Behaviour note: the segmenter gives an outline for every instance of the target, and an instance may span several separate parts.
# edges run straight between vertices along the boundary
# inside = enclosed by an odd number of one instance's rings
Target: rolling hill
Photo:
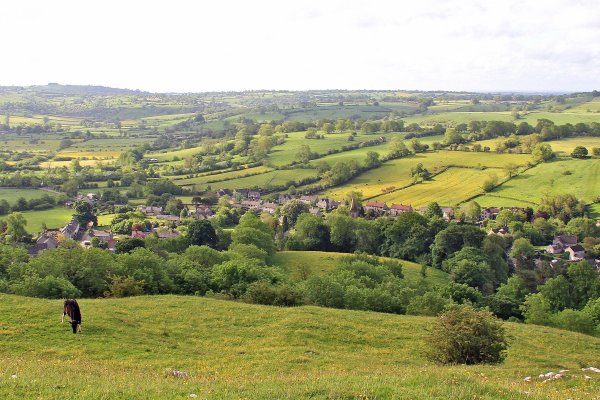
[[[205,298],[171,296],[80,300],[83,316],[83,334],[73,335],[68,324],[59,324],[62,301],[33,299],[0,294],[0,397],[4,399],[61,399],[66,398],[111,399],[135,398],[154,399],[202,398],[219,399],[244,398],[383,399],[394,398],[417,399],[599,399],[600,374],[580,370],[600,361],[600,339],[545,327],[507,323],[506,327],[513,337],[506,363],[495,366],[437,366],[423,357],[424,338],[433,320],[429,318],[327,309],[314,307],[280,308],[259,306]],[[524,381],[524,377],[568,368],[567,378],[546,383]],[[185,378],[172,377],[172,369],[187,373]],[[586,372],[592,379],[583,378]]]

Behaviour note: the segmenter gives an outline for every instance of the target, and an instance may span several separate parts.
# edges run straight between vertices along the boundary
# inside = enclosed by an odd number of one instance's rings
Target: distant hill
[[[148,399],[206,398],[215,399],[247,398],[252,399],[292,398],[337,399],[594,399],[600,392],[600,374],[580,369],[591,365],[600,368],[600,339],[545,327],[506,323],[513,340],[506,363],[496,366],[437,366],[423,357],[424,338],[434,319],[428,318],[308,307],[286,308],[260,306],[205,298],[173,296],[158,296],[117,299],[80,300],[83,317],[83,334],[73,335],[68,324],[60,324],[62,301],[33,299],[0,294],[0,399],[42,399],[70,398],[101,399],[143,398]],[[568,368],[567,378],[542,384],[536,375]],[[187,378],[171,377],[172,368],[188,374]],[[535,383],[524,382],[525,376],[535,376]]]
[[[102,86],[88,85],[63,85],[56,83],[50,83],[46,85],[40,85],[30,86],[26,89],[36,92],[43,93],[65,95],[99,95],[103,96],[120,95],[134,95],[147,94],[147,92],[143,92],[139,90],[121,89]]]

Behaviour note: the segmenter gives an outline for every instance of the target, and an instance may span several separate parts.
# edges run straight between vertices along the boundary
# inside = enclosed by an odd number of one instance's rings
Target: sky
[[[0,62],[0,85],[28,85],[55,82],[66,84],[88,84],[162,92],[190,92],[244,90],[377,89],[480,91],[587,91],[600,88],[600,0],[373,0],[369,1],[307,0],[298,1],[236,0],[195,1],[79,0],[19,0],[4,2],[0,10],[0,36],[2,43]]]

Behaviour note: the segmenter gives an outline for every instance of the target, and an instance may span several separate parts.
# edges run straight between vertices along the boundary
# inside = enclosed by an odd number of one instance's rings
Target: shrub
[[[451,308],[440,316],[427,340],[429,345],[428,357],[432,360],[444,364],[463,364],[500,363],[505,359],[508,346],[508,340],[501,322],[488,311],[478,311],[467,305],[460,305]]]
[[[111,282],[109,286],[109,291],[105,292],[105,297],[112,297],[119,298],[142,295],[144,294],[144,286],[145,282],[143,280],[139,281],[130,276],[111,276]]]

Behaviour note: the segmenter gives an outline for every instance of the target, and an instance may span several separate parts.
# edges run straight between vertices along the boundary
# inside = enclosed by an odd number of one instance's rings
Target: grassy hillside
[[[0,295],[0,397],[4,399],[56,399],[71,398],[104,399],[140,398],[149,399],[181,399],[193,397],[216,399],[246,398],[383,399],[394,398],[417,399],[597,399],[600,392],[600,374],[588,372],[592,379],[584,379],[580,368],[600,361],[600,339],[543,327],[514,324],[505,324],[514,339],[505,363],[498,366],[458,366],[442,367],[428,362],[422,355],[424,337],[433,320],[428,318],[326,309],[313,307],[279,308],[243,304],[204,298],[170,296],[117,299],[80,300],[84,322],[82,334],[73,335],[68,325],[59,323],[63,302]],[[570,378],[544,384],[523,382],[523,377],[568,368]],[[189,378],[180,379],[166,376],[171,368],[189,373]]]
[[[284,267],[293,279],[304,278],[313,274],[323,274],[331,270],[336,266],[339,259],[350,255],[346,253],[310,251],[283,251],[275,254],[272,264]],[[408,261],[402,260],[403,272],[406,279],[410,281],[415,282],[422,278],[420,274],[421,269],[421,265]],[[427,281],[433,284],[446,284],[448,281],[448,275],[440,270],[430,268],[427,272]]]
[[[493,190],[490,195],[507,199],[513,199],[528,202],[538,203],[541,198],[547,195],[566,194],[572,194],[588,202],[593,202],[600,192],[600,160],[596,159],[577,160],[572,158],[546,163],[542,163],[515,177]]]

